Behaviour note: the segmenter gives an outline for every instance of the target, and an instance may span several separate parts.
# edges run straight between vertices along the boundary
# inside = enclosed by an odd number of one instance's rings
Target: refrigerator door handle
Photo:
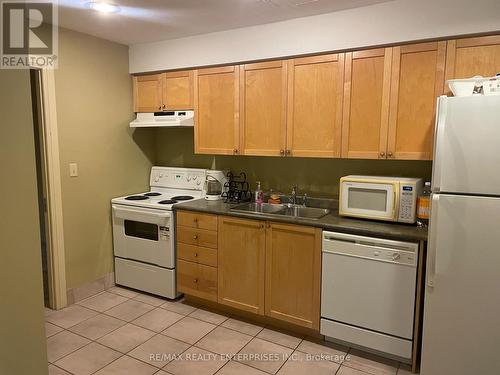
[[[428,253],[427,266],[427,286],[432,288],[435,286],[436,264],[436,251],[437,253],[436,244],[438,215],[439,199],[439,194],[432,194],[431,213],[429,231]]]
[[[432,192],[440,192],[441,182],[441,157],[442,149],[444,141],[444,131],[446,123],[447,101],[446,103],[447,97],[443,95],[437,98],[436,109],[436,118],[434,140],[433,164],[432,181]]]

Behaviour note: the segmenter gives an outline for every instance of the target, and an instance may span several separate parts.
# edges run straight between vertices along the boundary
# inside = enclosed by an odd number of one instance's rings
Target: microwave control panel
[[[400,193],[399,191],[400,199],[399,215],[398,220],[399,222],[412,223],[416,222],[416,214],[417,196],[421,193],[422,185],[420,180],[420,183],[404,183],[404,182],[400,184]]]

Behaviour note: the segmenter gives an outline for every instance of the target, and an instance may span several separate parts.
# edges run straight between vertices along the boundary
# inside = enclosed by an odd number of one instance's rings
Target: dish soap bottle
[[[261,189],[261,185],[260,181],[257,181],[257,187],[255,191],[255,203],[260,204],[263,202],[263,193]]]
[[[423,227],[428,226],[429,221],[430,209],[431,187],[431,183],[426,181],[423,190],[421,194],[417,199],[417,225]]]

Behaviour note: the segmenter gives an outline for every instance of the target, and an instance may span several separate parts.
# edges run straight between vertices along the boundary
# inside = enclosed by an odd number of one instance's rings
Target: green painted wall
[[[430,181],[432,163],[428,161],[365,160],[279,157],[223,156],[201,155],[194,155],[193,134],[193,128],[164,128],[154,130],[156,142],[156,164],[164,166],[193,167],[221,169],[228,169],[236,173],[242,171],[246,172],[252,188],[255,189],[255,181],[261,181],[265,190],[271,188],[290,194],[291,186],[296,183],[299,187],[299,194],[306,192],[311,196],[318,197],[338,197],[338,184],[340,177],[350,174],[359,174],[416,177],[420,177]]]
[[[34,134],[31,107],[30,79],[28,70],[0,70],[0,209],[0,263],[2,267],[0,273],[0,375],[47,375],[47,364],[44,321],[42,275],[35,158]]]
[[[60,150],[67,288],[74,288],[93,281],[113,271],[112,229],[111,222],[110,201],[113,197],[146,190],[149,184],[149,173],[154,156],[153,134],[144,129],[132,132],[128,125],[133,117],[132,104],[132,84],[128,69],[128,47],[84,34],[60,28],[59,37],[59,68],[55,73],[57,114]],[[78,163],[79,177],[69,177],[69,165],[72,161]]]

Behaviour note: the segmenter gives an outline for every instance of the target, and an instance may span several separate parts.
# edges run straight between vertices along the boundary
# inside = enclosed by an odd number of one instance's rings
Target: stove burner
[[[149,198],[146,196],[140,196],[136,195],[134,196],[129,196],[124,199],[129,200],[134,200],[132,201],[139,200],[146,200]]]
[[[175,196],[171,198],[173,200],[182,201],[194,199],[194,198],[195,197],[186,195],[184,196]]]
[[[177,201],[172,199],[166,199],[168,200],[164,200],[157,202],[160,204],[172,204],[177,203]]]
[[[148,192],[150,193],[145,193],[144,196],[149,197],[159,196],[162,195],[161,193],[157,192]]]

